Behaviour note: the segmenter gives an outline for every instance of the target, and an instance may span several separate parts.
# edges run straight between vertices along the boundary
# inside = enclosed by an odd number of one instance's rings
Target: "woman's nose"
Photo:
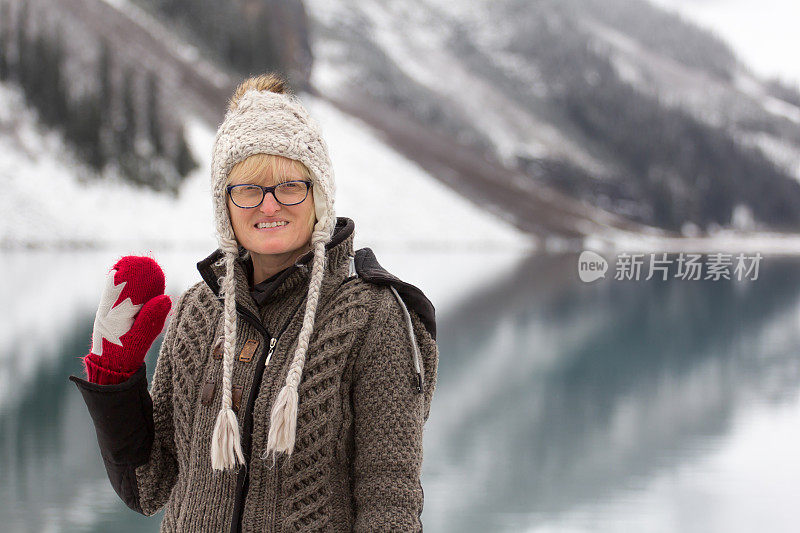
[[[277,201],[272,193],[267,193],[259,207],[260,211],[266,214],[275,212],[279,210],[281,205]]]

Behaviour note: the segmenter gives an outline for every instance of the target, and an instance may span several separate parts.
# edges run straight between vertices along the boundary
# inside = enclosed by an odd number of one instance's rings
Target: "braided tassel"
[[[241,446],[238,421],[232,409],[232,370],[236,339],[236,329],[234,263],[238,249],[235,241],[225,240],[225,254],[226,272],[223,280],[222,289],[224,293],[224,324],[225,338],[223,362],[222,405],[217,417],[212,436],[211,449],[211,461],[213,470],[222,470],[235,467],[237,458],[240,463],[246,464]]]
[[[269,453],[273,453],[273,465],[275,461],[275,455],[280,452],[285,452],[290,456],[294,448],[297,422],[298,400],[298,388],[302,374],[319,298],[326,258],[325,253],[325,243],[326,231],[314,231],[313,239],[315,250],[307,303],[302,327],[298,339],[296,351],[284,385],[277,397],[272,409],[270,426],[266,451],[262,457],[265,458]]]

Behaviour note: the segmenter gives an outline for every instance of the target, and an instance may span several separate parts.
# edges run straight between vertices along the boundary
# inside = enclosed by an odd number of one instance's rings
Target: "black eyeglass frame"
[[[244,184],[230,185],[226,187],[226,191],[232,202],[238,207],[244,209],[250,209],[259,207],[268,193],[272,193],[277,203],[286,206],[298,205],[306,200],[309,192],[313,186],[313,182],[309,180],[293,180],[285,182],[272,186],[263,186],[255,184]],[[306,192],[304,198],[297,202],[289,204],[284,203],[277,199],[275,192],[277,187],[287,184],[288,183],[304,183],[306,186]],[[243,207],[236,203],[231,194],[232,189],[245,186],[250,187],[257,187],[261,189],[262,193],[262,199],[254,206]]]

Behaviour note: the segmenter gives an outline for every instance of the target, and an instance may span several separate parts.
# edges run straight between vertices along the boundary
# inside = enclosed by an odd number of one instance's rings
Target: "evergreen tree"
[[[101,145],[101,139],[102,115],[99,97],[94,95],[88,95],[79,99],[74,105],[70,106],[70,117],[67,124],[67,136],[76,146],[79,152],[94,169],[101,170],[105,164],[106,158]]]
[[[63,34],[59,27],[55,33],[55,39],[53,65],[53,72],[50,81],[52,85],[52,93],[55,121],[57,124],[64,125],[68,117],[69,100],[66,77],[64,71],[65,56]]]
[[[63,128],[65,138],[91,167],[100,172],[108,161],[116,162],[122,175],[130,181],[157,190],[169,189],[175,194],[182,177],[198,166],[185,139],[183,127],[178,129],[174,147],[168,156],[164,136],[164,123],[170,118],[162,116],[161,111],[158,79],[155,73],[149,73],[146,82],[146,114],[142,118],[143,132],[154,150],[152,154],[140,154],[136,152],[137,128],[136,76],[131,66],[125,69],[117,91],[112,82],[113,60],[109,42],[101,41],[97,66],[96,90],[70,100],[64,73],[65,52],[61,30],[31,32],[26,26],[29,14],[27,4],[23,4],[17,14],[19,24],[16,33],[18,56],[9,58],[6,45],[12,38],[5,23],[9,10],[7,4],[0,3],[0,74],[15,75],[29,103],[37,109],[44,124]]]
[[[9,12],[9,5],[3,2],[0,6],[0,80],[4,81],[8,79],[10,74],[10,70],[8,52],[8,29],[7,24]]]
[[[113,96],[112,92],[111,73],[111,51],[107,40],[103,39],[101,43],[100,55],[98,67],[98,74],[100,91],[99,98],[99,103],[103,110],[103,114],[110,120],[112,116],[112,100]]]
[[[26,86],[27,73],[26,69],[28,64],[28,45],[27,32],[28,10],[28,5],[25,1],[19,10],[17,24],[17,73],[17,79],[23,88]]]
[[[27,94],[30,99],[39,110],[43,122],[49,125],[63,125],[63,108],[65,97],[62,93],[64,85],[63,77],[61,72],[63,59],[61,50],[60,31],[51,32],[56,36],[52,40],[43,33],[38,35],[34,41],[34,57],[37,58],[36,64],[31,66],[31,77]]]
[[[117,150],[117,154],[135,153],[136,129],[136,113],[134,79],[133,74],[130,68],[126,68],[123,76],[122,91],[122,115],[123,119],[117,132],[118,145]]]
[[[115,157],[124,176],[133,182],[139,184],[147,184],[145,177],[141,174],[139,160],[136,150],[136,116],[134,78],[131,68],[126,68],[124,72],[121,90],[122,94],[122,119],[119,124],[116,133],[117,144]]]
[[[25,68],[26,76],[23,86],[28,100],[40,110],[43,117],[46,123],[49,117],[44,100],[44,82],[43,77],[46,66],[48,53],[47,44],[42,34],[29,37],[28,44],[30,52],[25,58],[26,62]]]
[[[100,120],[98,138],[101,152],[105,161],[113,159],[118,152],[116,130],[115,111],[112,79],[113,61],[110,45],[104,37],[99,44],[99,53],[96,68],[96,89],[94,100],[100,112],[99,118]]]
[[[198,166],[192,155],[189,147],[186,141],[184,130],[182,126],[178,130],[177,148],[174,165],[179,175],[184,177],[195,168]]]
[[[164,151],[164,145],[162,139],[162,128],[159,113],[159,100],[158,83],[154,73],[150,72],[148,75],[147,92],[147,118],[148,136],[154,152],[157,155],[163,155]]]

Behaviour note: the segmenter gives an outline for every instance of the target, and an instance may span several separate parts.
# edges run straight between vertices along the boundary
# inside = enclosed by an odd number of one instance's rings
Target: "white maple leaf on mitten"
[[[102,341],[103,337],[113,344],[123,346],[120,337],[129,331],[135,320],[136,315],[143,306],[133,304],[131,298],[127,298],[114,307],[114,303],[118,299],[127,282],[115,283],[114,279],[116,270],[111,270],[107,276],[106,282],[98,309],[95,318],[93,334],[93,352],[97,355],[102,355],[103,350]]]
[[[87,379],[92,383],[100,385],[116,385],[124,382],[142,368],[147,354],[155,339],[162,330],[172,304],[171,298],[164,293],[165,281],[163,271],[153,258],[146,256],[129,256],[121,257],[107,274],[94,322],[91,351],[83,358]]]

